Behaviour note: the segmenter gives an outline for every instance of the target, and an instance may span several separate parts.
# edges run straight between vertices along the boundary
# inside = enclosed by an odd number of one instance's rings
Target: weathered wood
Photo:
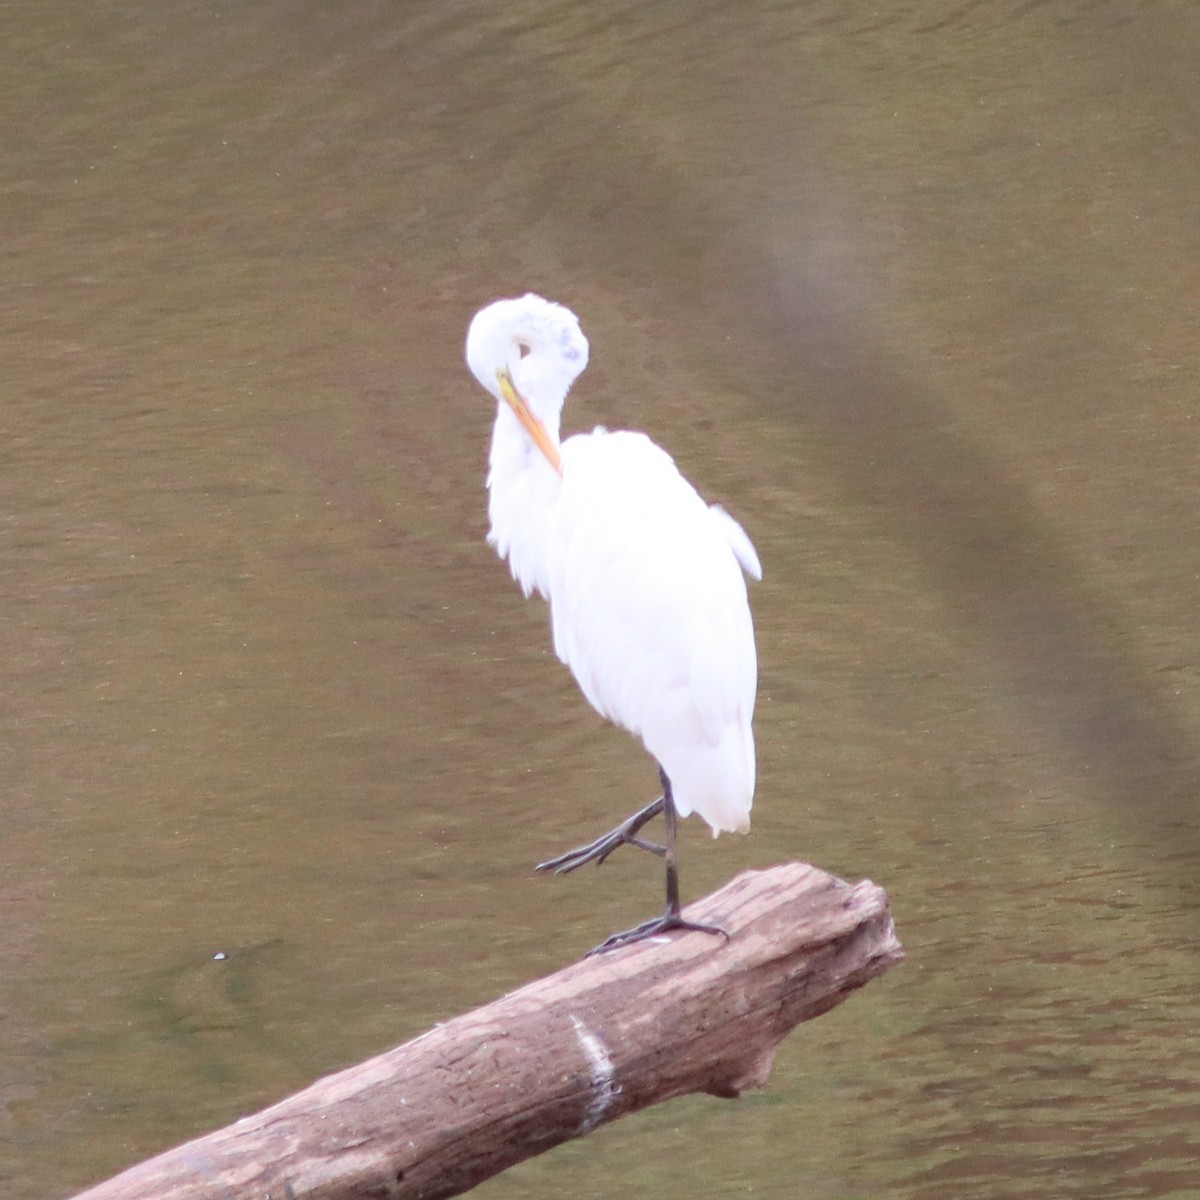
[[[637,944],[580,962],[429,1031],[383,1055],[319,1081],[280,1103],[141,1164],[81,1194],[76,1200],[331,1200],[450,1197],[520,1161],[633,1111],[694,1091],[729,1098],[766,1081],[777,1045],[797,1023],[824,1013],[903,957],[884,892],[869,881],[850,885],[808,865],[792,864],[741,875],[722,890],[688,907],[689,918],[725,927],[729,941],[696,932]]]

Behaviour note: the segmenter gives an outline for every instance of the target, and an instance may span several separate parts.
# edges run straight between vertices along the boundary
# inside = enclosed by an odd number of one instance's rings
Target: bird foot
[[[679,911],[670,909],[663,916],[646,921],[628,930],[612,935],[599,945],[590,950],[585,957],[591,957],[639,941],[680,929],[707,933],[722,936],[727,942],[730,936],[727,931],[719,927],[690,921],[684,918]]]
[[[609,833],[584,846],[576,848],[556,857],[537,864],[535,871],[551,871],[556,874],[569,873],[593,861],[600,865],[621,845],[632,845],[660,856],[665,855],[665,847],[636,836],[642,827],[663,810],[663,799],[660,797],[629,818]]]

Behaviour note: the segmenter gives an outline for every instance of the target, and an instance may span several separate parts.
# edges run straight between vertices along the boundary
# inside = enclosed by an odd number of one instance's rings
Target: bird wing
[[[749,571],[759,563],[747,536],[730,516],[706,506],[666,453],[643,434],[598,432],[569,438],[563,445],[563,485],[550,525],[547,562],[555,649],[595,708],[616,723],[639,735],[659,762],[690,747],[718,744],[737,721],[748,727],[754,704],[757,664],[745,585],[739,563]]]
[[[745,574],[757,581],[761,581],[763,573],[761,563],[752,543],[742,527],[724,508],[717,504],[712,504],[709,511],[716,520],[734,555]]]

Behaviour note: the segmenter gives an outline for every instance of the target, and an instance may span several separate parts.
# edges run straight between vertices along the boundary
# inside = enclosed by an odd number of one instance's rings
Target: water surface
[[[596,719],[550,651],[544,610],[524,601],[484,543],[483,469],[491,412],[460,362],[466,320],[487,299],[535,287],[578,310],[594,348],[567,422],[645,428],[752,533],[767,572],[753,592],[761,661],[756,827],[745,840],[685,831],[684,890],[699,895],[743,868],[799,858],[888,888],[909,961],[785,1043],[768,1089],[733,1104],[697,1097],[637,1116],[509,1172],[481,1194],[584,1196],[1184,1197],[1200,1194],[1200,1068],[1195,1057],[1200,544],[1194,300],[1197,13],[1185,4],[864,5],[263,3],[20,6],[8,14],[0,340],[8,383],[0,427],[0,747],[7,786],[0,872],[0,1182],[14,1200],[61,1196],[557,967],[659,904],[658,874],[635,858],[559,882],[530,876],[531,862],[602,830],[653,794],[654,769],[630,738]]]

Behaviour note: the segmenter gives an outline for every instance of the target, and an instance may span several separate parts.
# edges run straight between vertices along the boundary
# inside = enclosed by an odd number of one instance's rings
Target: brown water
[[[264,3],[11,5],[5,12],[0,353],[7,383],[0,418],[0,749],[6,781],[0,878],[0,1195],[18,1200],[61,1196],[556,967],[659,904],[659,876],[636,858],[562,881],[531,877],[529,864],[608,825],[652,794],[654,769],[629,738],[596,719],[550,652],[544,611],[521,598],[484,543],[483,466],[491,414],[460,362],[465,321],[486,299],[535,287],[578,309],[594,348],[567,422],[645,428],[748,527],[768,573],[753,594],[761,658],[759,803],[748,839],[685,836],[684,890],[699,895],[744,867],[800,858],[889,888],[909,962],[787,1042],[768,1089],[733,1105],[699,1097],[640,1115],[521,1167],[480,1189],[488,1196],[1079,1198],[1200,1196],[1199,922],[1200,422],[1195,416],[1199,12],[1189,4],[924,5]]]

